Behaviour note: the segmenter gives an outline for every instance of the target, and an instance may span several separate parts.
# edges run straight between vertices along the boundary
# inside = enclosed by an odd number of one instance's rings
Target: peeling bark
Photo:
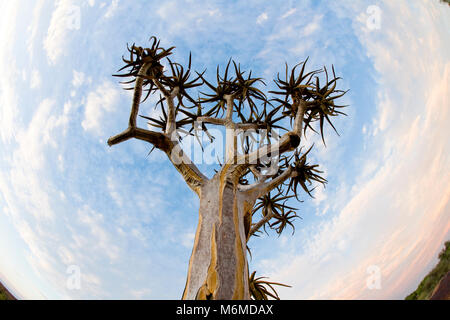
[[[237,188],[238,183],[225,174],[218,173],[201,188],[200,201],[199,220],[192,253],[190,260],[186,285],[183,295],[183,299],[201,299],[224,300],[238,299],[243,300],[250,299],[248,283],[248,270],[246,252],[246,228],[244,223],[245,219],[244,202],[246,198]]]

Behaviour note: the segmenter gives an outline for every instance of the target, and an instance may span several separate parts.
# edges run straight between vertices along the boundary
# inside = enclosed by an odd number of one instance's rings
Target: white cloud
[[[2,77],[0,77],[0,135],[3,142],[10,142],[13,137],[18,118],[18,97],[16,91],[16,70],[17,70],[14,52],[12,46],[4,46],[0,52],[0,65],[2,72]],[[17,17],[19,10],[17,2],[8,2],[2,3],[2,13],[0,21],[0,37],[1,43],[15,43],[15,31],[17,23]]]
[[[84,118],[82,122],[82,126],[84,130],[98,135],[102,135],[104,125],[108,122],[106,117],[108,113],[114,112],[118,102],[120,94],[117,88],[109,81],[105,81],[93,91],[88,94],[85,109]]]
[[[17,134],[17,141],[19,146],[13,154],[12,165],[9,178],[12,183],[12,188],[16,191],[16,196],[23,205],[27,208],[29,213],[37,217],[51,218],[55,217],[50,203],[50,198],[45,187],[46,184],[40,179],[39,172],[44,168],[45,162],[45,150],[48,145],[55,145],[54,132],[55,124],[50,115],[56,103],[51,100],[44,100],[39,107],[26,130],[20,130]]]
[[[107,178],[107,187],[109,191],[111,197],[116,203],[119,207],[122,207],[123,203],[123,200],[119,191],[116,183],[111,175],[108,175]]]
[[[280,289],[282,296],[289,298],[318,298],[375,299],[404,298],[415,286],[431,266],[444,241],[450,234],[450,155],[449,130],[450,113],[446,106],[450,105],[450,62],[440,55],[446,45],[437,39],[445,38],[444,31],[435,28],[430,15],[424,14],[415,26],[408,23],[414,15],[405,8],[403,3],[385,2],[383,8],[384,30],[382,34],[375,33],[358,23],[353,24],[358,36],[367,49],[379,74],[379,100],[377,118],[373,125],[379,132],[369,141],[370,150],[362,160],[370,163],[352,188],[352,194],[340,193],[333,197],[327,196],[328,203],[347,202],[338,214],[331,219],[305,231],[304,252],[296,255],[291,252],[277,261],[266,261],[264,265],[269,272],[275,265],[277,272],[271,275],[272,279],[293,285],[293,289]],[[382,290],[370,290],[366,287],[367,269],[371,265],[378,265],[382,273]],[[419,45],[421,37],[435,45]],[[425,67],[418,65],[416,61],[423,61]],[[423,7],[419,12],[429,12]],[[397,15],[401,7],[402,17]],[[300,272],[302,276],[292,278]],[[295,247],[299,246],[297,239]]]
[[[162,4],[157,11],[157,13],[161,18],[166,19],[170,17],[171,13],[175,12],[176,4],[175,2],[166,2]]]
[[[139,290],[131,290],[130,293],[133,298],[138,300],[143,299],[152,292],[151,291],[150,289],[141,289]]]
[[[119,0],[112,0],[111,3],[108,8],[104,16],[106,17],[104,18],[111,18],[115,13],[118,7]]]
[[[170,41],[170,36],[177,36],[189,27],[192,36],[201,30],[204,31],[209,30],[213,27],[217,27],[218,24],[224,23],[224,17],[222,9],[212,5],[194,1],[190,2],[168,1],[159,3],[155,12],[159,20],[164,22],[164,30],[160,30],[166,35],[164,41]]]
[[[283,19],[284,19],[294,14],[297,10],[296,8],[291,8],[293,9],[288,10],[288,11],[280,17]]]
[[[75,70],[73,70],[73,74],[72,85],[77,88],[84,84],[86,81],[86,76],[83,72],[79,72]]]
[[[218,16],[216,15],[220,16],[221,14],[219,10],[220,9],[211,9],[213,10],[209,10],[208,13],[210,16]]]
[[[257,17],[257,24],[261,24],[268,20],[268,14],[265,12],[261,14]]]
[[[38,0],[33,10],[33,16],[31,22],[31,23],[28,28],[28,32],[29,36],[27,42],[27,49],[31,59],[33,58],[34,50],[34,43],[35,43],[38,30],[40,21],[41,20],[42,12],[44,8],[45,0]]]
[[[186,247],[187,248],[192,248],[194,241],[195,236],[195,232],[189,232],[184,234],[183,233],[181,241],[182,245]]]
[[[51,205],[51,198],[49,194],[50,184],[43,180],[41,176],[45,171],[50,148],[57,148],[59,141],[64,135],[68,121],[68,115],[55,116],[56,102],[50,99],[46,99],[41,102],[27,127],[25,128],[16,127],[17,132],[16,137],[18,147],[12,152],[12,156],[9,162],[11,169],[4,178],[11,182],[10,190],[14,191],[16,200],[23,205],[32,216],[50,219],[54,218],[54,212]]]
[[[90,273],[82,273],[82,283],[87,283],[87,284],[92,286],[93,285],[97,287],[101,285],[101,281],[102,282],[100,278],[94,274]]]
[[[303,36],[307,37],[319,30],[321,21],[322,21],[323,15],[315,15],[312,21],[303,28]]]
[[[326,200],[327,196],[326,191],[324,186],[320,185],[313,191],[314,198],[313,201],[315,205],[318,205],[325,200]]]
[[[18,99],[15,88],[6,77],[2,77],[0,80],[1,89],[0,102],[1,107],[0,112],[1,137],[4,143],[9,142],[13,137],[15,133],[14,129],[16,125],[18,114]]]
[[[32,71],[30,83],[30,88],[35,89],[40,87],[42,81],[41,78],[40,74],[38,70],[35,69]]]
[[[62,245],[58,247],[58,254],[63,264],[68,265],[72,265],[75,263],[75,259],[73,254],[72,254],[71,250]]]
[[[28,163],[28,166],[36,170],[42,168],[44,164],[44,159],[45,155],[43,151],[44,146],[48,144],[54,144],[54,137],[51,132],[52,130],[53,124],[50,118],[55,105],[55,101],[51,99],[44,99],[39,106],[26,130],[19,131],[17,135],[18,139],[19,147],[17,155],[22,159]]]
[[[90,237],[94,237],[96,241],[89,240],[96,245],[91,246],[100,253],[100,252],[104,254],[111,260],[116,260],[119,256],[120,252],[120,248],[114,244],[111,238],[111,234],[105,229],[104,217],[102,214],[95,211],[86,205],[77,212],[79,222],[90,230]]]
[[[51,64],[55,64],[67,49],[70,38],[70,33],[80,28],[81,24],[81,7],[79,6],[79,2],[72,0],[60,0],[56,2],[56,7],[52,14],[52,16],[45,40],[44,41],[44,49],[46,50],[49,61]]]

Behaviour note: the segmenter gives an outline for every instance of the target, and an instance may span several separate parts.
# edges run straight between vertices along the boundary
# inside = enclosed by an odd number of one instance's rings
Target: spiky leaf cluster
[[[277,300],[281,300],[280,299],[276,291],[273,286],[275,285],[277,286],[290,287],[289,285],[261,280],[267,277],[261,277],[255,278],[256,274],[256,271],[254,271],[249,278],[249,287],[251,298],[254,300],[269,300],[269,297]]]
[[[311,150],[313,146],[312,146],[303,154],[301,154],[301,151],[297,151],[291,156],[293,164],[294,172],[295,172],[294,176],[290,179],[288,187],[288,191],[293,191],[293,192],[298,200],[298,186],[300,186],[306,193],[312,197],[311,192],[315,189],[310,186],[315,182],[319,183],[323,185],[327,183],[327,180],[320,175],[323,171],[318,170],[319,165],[310,165],[307,161],[307,155]]]
[[[255,123],[261,120],[260,113],[260,102],[263,106],[268,103],[266,96],[257,86],[259,84],[266,85],[262,78],[252,77],[251,70],[246,77],[245,72],[241,70],[240,65],[230,59],[227,64],[223,75],[221,75],[219,66],[217,67],[216,78],[216,83],[214,84],[208,81],[201,75],[204,82],[211,92],[202,92],[203,97],[201,100],[202,103],[214,103],[210,111],[214,116],[223,116],[225,110],[226,96],[232,95],[232,97],[239,102],[234,104],[233,109],[241,120],[246,123],[252,122]],[[230,75],[230,68],[231,62],[233,63],[234,75]],[[244,110],[246,105],[249,110]],[[245,111],[249,111],[247,116]]]
[[[283,156],[278,167],[278,172],[273,175],[274,179],[288,169],[292,170],[291,177],[284,183],[271,192],[266,194],[258,199],[251,214],[255,217],[254,222],[258,215],[263,218],[271,214],[274,216],[267,225],[279,235],[284,231],[287,226],[290,226],[294,233],[295,229],[293,222],[296,218],[300,218],[295,211],[298,209],[288,205],[288,201],[294,198],[300,202],[300,197],[303,192],[313,198],[312,193],[315,187],[314,183],[325,185],[328,181],[321,176],[323,172],[318,169],[319,165],[310,165],[307,160],[309,154],[313,147],[312,145],[304,154],[301,148],[289,156]],[[248,180],[247,176],[252,174],[250,170],[242,179]],[[266,231],[265,226],[262,228]]]
[[[287,205],[288,200],[294,197],[294,195],[284,195],[282,191],[278,191],[275,195],[271,195],[271,193],[266,194],[258,199],[253,210],[253,214],[254,214],[260,211],[262,216],[265,217],[272,216],[268,226],[278,234],[280,235],[288,225],[292,228],[294,233],[295,227],[292,221],[299,216],[295,212],[296,208]],[[266,230],[266,224],[262,227]]]
[[[188,99],[192,103],[196,106],[197,101],[192,98],[188,91],[190,89],[203,85],[201,78],[202,74],[198,74],[198,76],[191,80],[191,55],[190,53],[189,58],[188,66],[186,70],[184,68],[181,64],[172,61],[168,58],[169,65],[171,70],[171,75],[167,76],[161,77],[161,83],[169,88],[173,88],[177,87],[179,90],[177,97],[180,105],[182,105],[185,107],[182,102],[184,97]]]
[[[335,100],[344,96],[347,91],[344,91],[336,89],[337,83],[340,78],[335,75],[334,65],[332,68],[332,78],[330,78],[326,67],[320,70],[314,70],[305,74],[305,69],[307,60],[293,67],[289,73],[289,68],[286,63],[285,79],[280,78],[279,73],[275,82],[279,90],[270,92],[279,96],[274,100],[283,106],[283,115],[290,117],[291,120],[296,117],[298,105],[295,103],[301,100],[308,102],[304,120],[304,134],[308,128],[317,133],[311,124],[316,121],[319,121],[320,132],[322,139],[325,145],[324,132],[324,122],[327,121],[337,133],[337,131],[330,118],[340,115],[347,115],[338,109],[346,107],[345,105],[336,105]],[[321,87],[319,74],[325,74],[325,84]],[[302,67],[297,75],[296,71],[298,66]]]
[[[151,93],[155,91],[153,79],[158,79],[162,77],[164,68],[161,62],[162,59],[172,54],[173,47],[166,49],[160,47],[160,41],[155,38],[157,37],[150,37],[151,46],[148,48],[143,48],[134,44],[130,47],[127,46],[129,54],[129,60],[122,56],[122,59],[125,65],[117,71],[120,72],[126,69],[126,73],[113,75],[113,76],[126,78],[131,77],[132,79],[128,81],[120,82],[123,84],[132,84],[135,82],[139,72],[144,64],[150,64],[143,81],[143,87],[146,88],[147,94],[143,101],[147,99]],[[125,90],[133,90],[133,87],[129,87]]]
[[[338,135],[338,133],[329,117],[335,117],[339,115],[346,115],[345,113],[339,110],[346,107],[345,105],[337,105],[333,102],[339,98],[343,97],[347,91],[336,90],[337,82],[340,78],[335,75],[334,65],[332,68],[333,79],[330,79],[326,67],[324,67],[325,79],[325,85],[321,86],[319,77],[316,77],[314,90],[310,90],[309,93],[311,97],[308,102],[308,107],[304,122],[304,132],[306,135],[306,129],[309,128],[315,130],[311,127],[311,123],[319,120],[320,132],[324,145],[325,142],[323,130],[325,119]]]

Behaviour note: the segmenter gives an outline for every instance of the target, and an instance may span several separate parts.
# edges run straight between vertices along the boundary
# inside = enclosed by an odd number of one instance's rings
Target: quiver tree
[[[218,68],[214,83],[207,80],[204,72],[194,74],[191,69],[191,55],[187,67],[169,59],[174,47],[164,49],[156,38],[152,36],[150,48],[144,48],[133,45],[128,48],[130,58],[123,58],[125,65],[120,70],[126,72],[115,76],[129,78],[124,83],[132,86],[125,89],[134,90],[129,121],[126,130],[108,140],[109,147],[133,138],[145,141],[165,154],[200,200],[199,219],[183,295],[183,299],[259,299],[278,298],[272,284],[255,277],[255,273],[249,274],[247,259],[247,242],[251,237],[268,228],[280,234],[289,226],[294,229],[293,221],[297,216],[295,208],[287,204],[299,199],[300,192],[310,195],[315,183],[326,184],[317,165],[310,164],[307,159],[312,147],[307,150],[301,146],[302,135],[312,131],[321,135],[324,143],[324,124],[328,123],[334,129],[332,118],[342,114],[341,107],[334,102],[346,93],[337,89],[337,78],[333,67],[331,73],[325,68],[306,72],[306,60],[290,69],[286,64],[284,77],[278,75],[275,81],[276,91],[269,91],[270,98],[260,89],[266,85],[263,80],[241,70],[239,65],[230,60],[222,74]],[[225,156],[218,169],[211,179],[202,173],[183,150],[181,144],[182,139],[204,133],[213,141],[214,137],[208,129],[212,126],[220,126],[225,133]],[[153,117],[142,115],[157,130],[153,131],[137,127],[138,106],[151,95],[157,95],[156,107],[160,108],[161,116]]]

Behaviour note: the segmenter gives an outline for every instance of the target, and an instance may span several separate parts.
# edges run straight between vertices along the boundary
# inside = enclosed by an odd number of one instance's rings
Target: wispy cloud
[[[355,21],[355,31],[373,59],[380,83],[378,111],[369,130],[378,134],[371,136],[370,149],[364,162],[376,161],[373,175],[358,179],[352,190],[351,197],[342,194],[326,198],[329,203],[343,202],[337,199],[344,197],[347,202],[332,219],[302,234],[310,240],[303,241],[307,248],[301,255],[289,252],[289,260],[293,261],[287,266],[275,262],[277,273],[271,273],[274,279],[293,284],[292,290],[282,289],[283,295],[290,298],[402,298],[411,290],[433,261],[443,242],[450,234],[450,184],[450,146],[446,137],[450,134],[447,124],[450,119],[450,114],[445,106],[450,105],[450,93],[448,86],[450,75],[450,63],[443,57],[439,60],[439,53],[446,50],[438,45],[437,38],[443,37],[442,30],[436,29],[430,25],[432,8],[421,7],[423,20],[413,27],[406,21],[414,15],[400,3],[388,2],[382,8],[385,23],[383,33],[373,33],[361,24]],[[365,284],[368,277],[367,268],[373,264],[381,269],[382,290],[369,290]],[[426,36],[433,46],[423,46],[419,44]],[[401,19],[396,15],[401,5],[403,12]],[[267,272],[274,266],[266,260]],[[418,66],[416,61],[423,61],[426,65]],[[397,38],[400,31],[403,39]],[[293,278],[294,273],[302,276]]]
[[[98,86],[96,90],[89,93],[86,102],[84,118],[82,124],[83,129],[94,134],[100,135],[104,132],[103,128],[107,122],[106,120],[107,114],[113,112],[117,106],[118,101],[120,96],[120,92],[116,85],[109,81],[105,81],[100,85]]]
[[[30,84],[30,88],[34,89],[39,88],[42,82],[42,80],[40,74],[38,70],[33,70],[31,74]]]
[[[55,5],[55,10],[53,11],[50,23],[44,43],[44,47],[46,51],[50,63],[55,64],[64,53],[67,52],[67,48],[70,38],[70,32],[77,28],[81,27],[81,7],[79,6],[79,2],[72,0],[64,0],[66,1],[58,0]]]
[[[294,14],[297,10],[296,8],[291,8],[293,9],[288,10],[288,11],[280,17],[283,19],[284,19]]]
[[[0,79],[0,106],[0,125],[2,129],[0,135],[4,143],[9,142],[13,139],[15,123],[17,122],[18,114],[18,98],[15,85],[17,67],[12,46],[4,46],[0,52],[0,65],[3,73]],[[3,17],[0,22],[0,27],[2,31],[0,37],[2,43],[8,43],[13,44],[15,41],[15,29],[17,26],[17,19],[19,10],[19,6],[15,3],[9,2],[3,4],[2,9],[4,13]]]
[[[76,71],[77,70],[73,70],[73,75],[72,84],[76,89],[87,82],[90,83],[92,83],[92,79],[87,77],[86,77],[85,73]]]
[[[105,18],[109,18],[113,17],[113,16],[118,8],[119,0],[112,0],[111,3],[107,9],[107,10],[104,16]]]
[[[268,20],[268,14],[265,12],[261,14],[257,17],[256,23],[257,21],[257,24],[261,24]]]

